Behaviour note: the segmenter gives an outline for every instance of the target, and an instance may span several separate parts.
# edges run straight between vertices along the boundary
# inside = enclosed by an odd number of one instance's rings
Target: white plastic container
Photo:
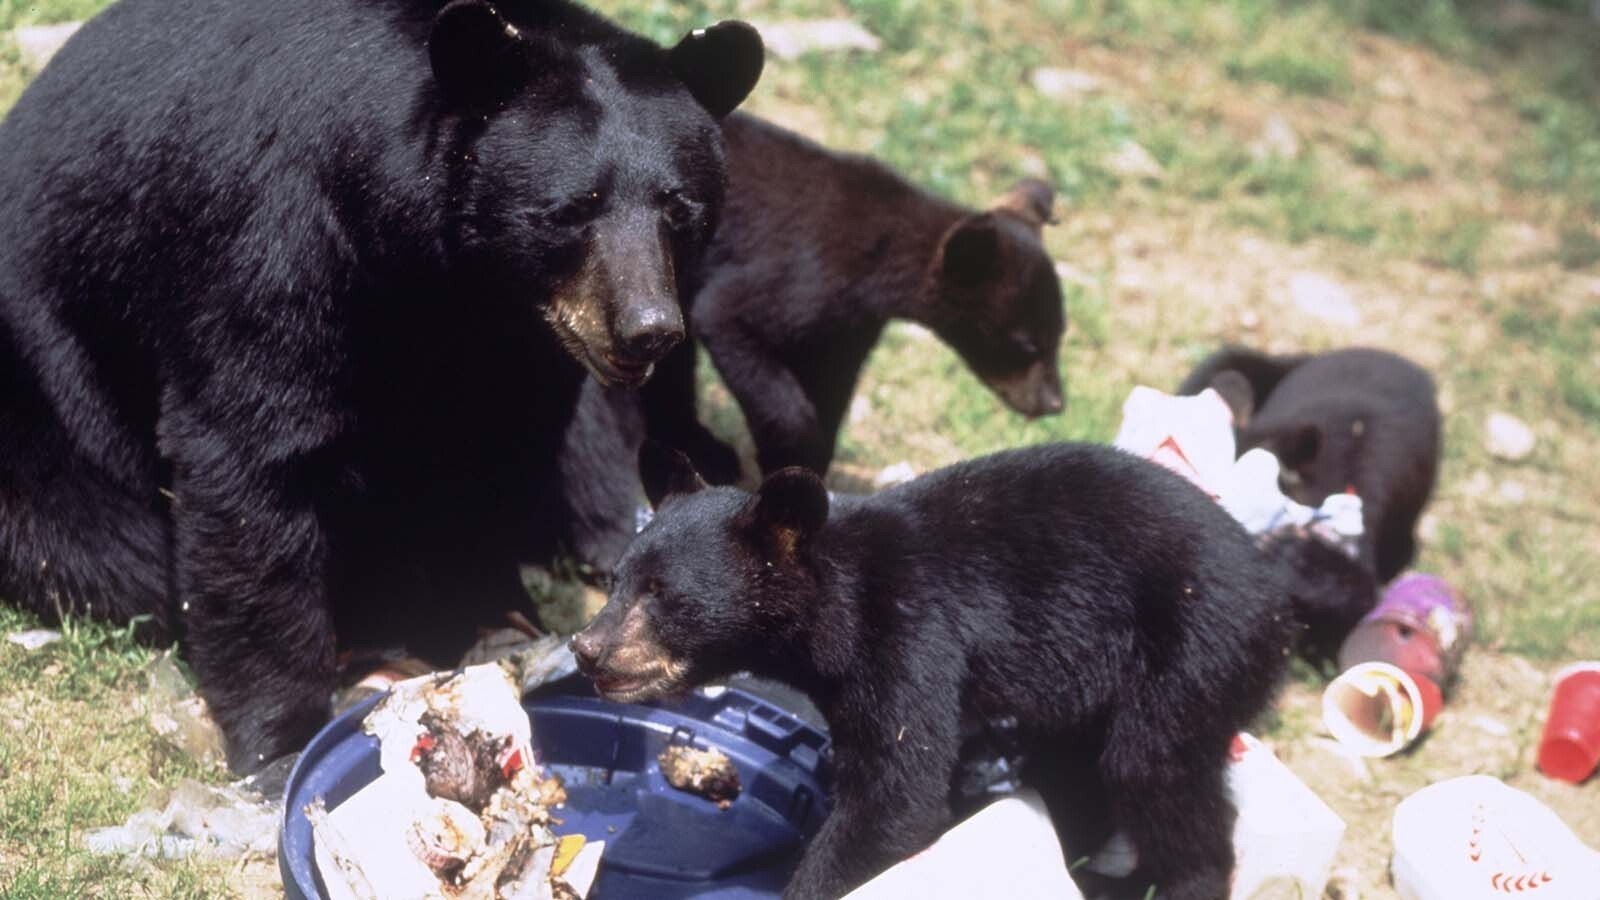
[[[1233,842],[1237,859],[1231,900],[1263,900],[1267,898],[1321,898],[1346,826],[1342,819],[1255,737],[1242,733],[1235,741],[1235,759],[1228,769],[1228,779],[1238,811]]]
[[[1553,811],[1529,795],[1488,776],[1476,775],[1452,779],[1426,787],[1402,801],[1396,809],[1393,830],[1395,848],[1390,870],[1397,893],[1406,900],[1480,900],[1520,896],[1549,900],[1595,900],[1600,897],[1600,854],[1583,844]]]
[[[1083,900],[1083,896],[1070,877],[1061,852],[1059,842],[1041,797],[1029,789],[996,801],[954,827],[924,851],[888,869],[847,896],[847,900],[903,900],[907,898],[961,898],[965,900],[1021,900],[1025,898],[1059,898],[1063,900]]]

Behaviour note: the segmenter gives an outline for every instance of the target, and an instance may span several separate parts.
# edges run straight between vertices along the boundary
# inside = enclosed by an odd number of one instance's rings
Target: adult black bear
[[[688,303],[691,335],[706,348],[744,413],[764,473],[792,464],[826,472],[861,369],[889,319],[902,317],[928,325],[1011,408],[1030,417],[1059,412],[1063,407],[1057,353],[1066,318],[1057,277],[1040,236],[1050,217],[1054,191],[1041,181],[1025,180],[986,211],[969,210],[921,190],[869,157],[837,153],[752,116],[737,113],[722,123],[729,159],[729,198],[719,230],[705,258],[699,286]],[[683,450],[715,483],[732,483],[740,475],[737,456],[699,424],[694,411],[694,347],[686,342],[663,363],[660,376],[643,390],[651,437]]]
[[[1224,784],[1224,765],[1234,734],[1269,703],[1293,636],[1291,597],[1243,529],[1215,503],[1178,475],[1115,449],[1091,445],[1040,446],[961,463],[867,498],[830,500],[817,475],[794,467],[770,475],[754,496],[731,487],[706,488],[683,455],[647,443],[640,469],[657,514],[619,561],[608,606],[571,642],[580,665],[606,697],[629,702],[676,692],[742,670],[789,683],[807,692],[827,718],[835,750],[834,810],[808,849],[785,897],[834,898],[930,843],[946,827],[963,722],[1015,719],[1031,763],[1024,775],[1045,797],[1068,839],[1069,859],[1096,850],[1112,824],[1128,831],[1141,865],[1125,889],[1160,885],[1163,898],[1225,897],[1234,861],[1231,840],[1235,812]]]
[[[1262,446],[1280,458],[1283,492],[1301,503],[1317,506],[1330,495],[1352,489],[1362,499],[1364,527],[1360,559],[1385,583],[1410,564],[1415,554],[1415,525],[1433,489],[1439,461],[1442,423],[1433,380],[1425,370],[1392,352],[1355,347],[1316,355],[1274,356],[1230,345],[1204,360],[1179,386],[1179,394],[1193,394],[1215,385],[1234,407],[1239,453]]]
[[[695,32],[667,51],[565,1],[123,0],[83,27],[0,123],[0,594],[46,613],[71,609],[120,620],[148,613],[152,637],[177,637],[226,736],[230,763],[243,770],[295,747],[326,718],[339,639],[425,619],[439,657],[470,640],[475,610],[525,605],[515,566],[561,526],[528,515],[557,479],[555,454],[586,369],[605,382],[636,384],[682,335],[676,274],[691,269],[715,228],[726,171],[717,124],[751,89],[762,64],[759,36],[739,22]]]

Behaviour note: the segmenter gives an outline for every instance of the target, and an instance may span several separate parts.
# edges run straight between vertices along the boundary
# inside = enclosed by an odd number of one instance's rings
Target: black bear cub
[[[1030,761],[1023,777],[1045,796],[1071,859],[1094,851],[1113,826],[1127,831],[1138,851],[1139,868],[1117,887],[1139,897],[1153,884],[1163,897],[1214,900],[1227,894],[1234,861],[1230,838],[1235,812],[1225,786],[1224,769],[1232,737],[1270,702],[1292,637],[1290,601],[1247,534],[1220,507],[1176,474],[1108,447],[1066,444],[1015,450],[955,465],[870,497],[830,499],[817,475],[795,467],[775,472],[755,492],[707,487],[682,455],[648,443],[640,459],[646,490],[659,512],[619,560],[607,607],[571,642],[580,665],[607,698],[628,702],[669,695],[741,670],[793,684],[811,697],[829,722],[835,754],[834,810],[806,851],[786,898],[835,898],[929,844],[951,823],[950,797],[964,725],[1014,718]]]
[[[1239,453],[1262,446],[1280,458],[1284,494],[1313,507],[1332,494],[1352,490],[1362,499],[1364,526],[1360,560],[1385,583],[1409,565],[1415,554],[1415,526],[1435,483],[1441,448],[1441,418],[1432,377],[1415,363],[1388,351],[1353,347],[1316,355],[1273,355],[1230,345],[1202,361],[1179,388],[1179,394],[1193,394],[1213,385],[1234,409]]]
[[[736,113],[721,123],[729,161],[728,204],[688,305],[691,334],[706,348],[744,414],[764,474],[791,464],[826,472],[861,369],[890,318],[904,318],[927,325],[1013,410],[1028,416],[1054,414],[1063,408],[1057,351],[1066,322],[1059,284],[1040,232],[1051,217],[1053,190],[1043,182],[1025,179],[984,211],[965,208],[920,189],[872,158],[832,151],[761,119]],[[674,351],[644,393],[651,436],[687,453],[712,483],[732,483],[739,475],[737,456],[699,425],[694,411],[694,348],[688,342]]]

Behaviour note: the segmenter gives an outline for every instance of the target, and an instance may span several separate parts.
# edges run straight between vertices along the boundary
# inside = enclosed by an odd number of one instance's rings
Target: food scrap
[[[363,729],[379,739],[381,776],[329,811],[320,798],[305,810],[314,830],[316,863],[331,900],[364,900],[399,896],[459,900],[583,900],[594,882],[604,842],[588,842],[580,835],[557,836],[551,828],[561,822],[551,814],[567,800],[560,778],[545,773],[532,752],[530,721],[520,704],[515,672],[503,664],[494,663],[402,681],[364,720]]]
[[[699,750],[687,745],[668,745],[658,757],[658,764],[663,775],[674,788],[696,794],[714,802],[721,808],[727,809],[742,790],[737,770],[725,754],[715,749]]]

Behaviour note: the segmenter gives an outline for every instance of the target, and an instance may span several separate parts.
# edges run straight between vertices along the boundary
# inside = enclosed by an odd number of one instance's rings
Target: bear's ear
[[[511,95],[523,86],[530,76],[530,66],[522,33],[503,17],[493,5],[485,0],[452,0],[435,17],[428,45],[432,70],[436,81],[453,101],[468,105],[488,104]]]
[[[957,286],[972,286],[984,283],[999,270],[999,237],[992,213],[985,212],[965,218],[952,227],[943,237],[939,248],[941,273],[944,283]]]
[[[1043,225],[1056,223],[1053,213],[1054,189],[1051,185],[1039,179],[1029,178],[1021,181],[992,205],[992,210],[1006,211],[1024,220],[1037,229],[1042,229]]]
[[[1218,373],[1212,379],[1209,386],[1220,395],[1231,411],[1234,419],[1233,424],[1234,428],[1243,428],[1247,426],[1253,414],[1255,400],[1253,387],[1245,376],[1236,370],[1229,369]]]
[[[696,492],[708,486],[696,471],[686,455],[654,439],[646,439],[639,452],[639,473],[648,499],[653,509],[658,508],[668,497]]]
[[[822,481],[813,471],[800,467],[788,467],[774,472],[765,479],[744,515],[744,523],[757,541],[762,543],[775,555],[786,560],[793,560],[802,544],[821,528],[828,516],[829,498]]]
[[[720,120],[735,109],[746,97],[758,81],[764,64],[764,50],[759,31],[743,21],[729,20],[690,33],[668,52],[669,66],[699,104],[713,117]]]

